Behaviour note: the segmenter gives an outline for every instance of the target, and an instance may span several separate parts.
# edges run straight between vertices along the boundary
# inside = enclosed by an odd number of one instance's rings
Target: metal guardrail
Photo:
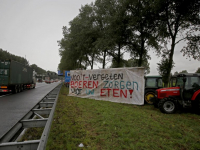
[[[0,139],[0,150],[44,150],[46,147],[47,142],[50,129],[53,118],[54,113],[56,106],[59,94],[62,84],[60,84],[50,92],[35,106],[16,124]],[[21,142],[17,142],[19,138],[24,133],[27,128],[32,128],[34,127],[44,127],[44,129],[41,138],[38,140],[33,140]],[[41,116],[44,115],[49,115],[47,119]],[[40,119],[35,119],[38,118]]]

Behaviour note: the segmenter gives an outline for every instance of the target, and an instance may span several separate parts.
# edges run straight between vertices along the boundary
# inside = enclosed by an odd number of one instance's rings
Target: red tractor
[[[161,112],[169,114],[173,113],[179,108],[192,108],[197,112],[199,113],[200,111],[200,74],[198,73],[192,74],[194,73],[187,73],[183,74],[179,74],[172,78],[171,82],[172,87],[166,88],[157,89],[156,92],[155,98],[150,99],[153,101],[154,105],[154,106],[159,108]]]

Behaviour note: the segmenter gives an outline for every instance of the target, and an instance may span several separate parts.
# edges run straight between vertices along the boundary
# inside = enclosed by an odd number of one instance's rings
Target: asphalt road
[[[3,96],[0,97],[0,138],[7,132],[21,119],[36,105],[39,101],[53,89],[61,82],[56,82],[54,83],[49,84],[43,83],[37,83],[35,89],[27,90],[24,91],[20,93],[14,94],[10,94]]]

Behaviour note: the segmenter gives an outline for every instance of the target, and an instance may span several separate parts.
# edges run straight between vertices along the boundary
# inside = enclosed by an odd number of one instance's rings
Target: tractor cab
[[[194,93],[200,89],[200,76],[197,74],[179,74],[174,80],[174,81],[176,84],[175,83],[175,87],[180,87],[180,96],[183,101],[191,101],[192,97],[193,97]]]
[[[184,108],[193,107],[191,106],[197,105],[194,107],[199,107],[199,108],[195,108],[200,110],[200,78],[200,74],[186,73],[184,74],[179,74],[175,76],[171,79],[171,86],[173,87],[168,88],[164,88],[156,90],[156,97],[154,100],[154,106],[160,107],[159,108],[160,110],[165,113],[174,113],[178,105]]]
[[[162,76],[156,75],[154,76],[145,76],[145,93],[144,97],[145,103],[149,104],[153,104],[151,100],[150,99],[155,97],[155,93],[157,89],[162,88],[163,88]]]

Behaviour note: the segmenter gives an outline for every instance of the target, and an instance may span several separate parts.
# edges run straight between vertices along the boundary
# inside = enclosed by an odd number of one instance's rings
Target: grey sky
[[[77,16],[82,5],[89,4],[95,0],[0,0],[0,21],[1,19],[0,28],[0,48],[9,52],[15,55],[26,57],[30,64],[35,64],[43,69],[57,72],[57,67],[60,61],[60,57],[58,51],[59,47],[57,41],[62,38],[62,26],[68,26],[68,24],[73,18]],[[181,44],[175,47],[179,51],[176,51],[174,56],[175,66],[172,72],[186,70],[189,72],[195,72],[200,65],[199,61],[185,59],[180,52]],[[160,59],[155,56],[155,53],[150,52],[152,58],[150,62],[150,66],[151,70],[150,74],[158,74],[157,69],[157,64]]]

